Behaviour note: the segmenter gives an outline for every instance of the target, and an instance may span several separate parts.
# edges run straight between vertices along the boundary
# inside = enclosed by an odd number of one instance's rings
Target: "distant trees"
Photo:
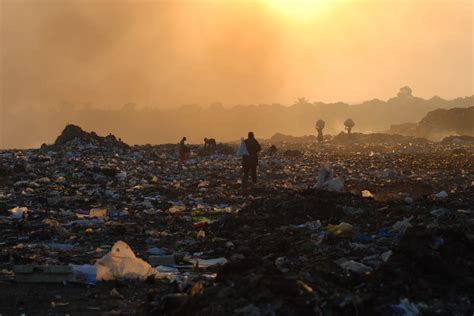
[[[405,86],[401,88],[400,89],[397,95],[399,97],[411,97],[412,95],[412,89],[410,87],[406,86]]]
[[[299,106],[307,106],[312,104],[304,97],[298,97],[295,103],[294,104],[294,105]]]
[[[355,125],[354,121],[350,118],[349,118],[344,122],[345,128],[350,136],[351,132],[352,129]]]
[[[297,104],[305,104],[309,103],[305,97],[298,97],[296,103]]]
[[[132,103],[127,103],[122,106],[121,111],[128,113],[132,113],[137,111],[138,108],[136,104]]]

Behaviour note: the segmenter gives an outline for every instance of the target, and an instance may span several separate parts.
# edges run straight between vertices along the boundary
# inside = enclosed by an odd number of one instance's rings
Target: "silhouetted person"
[[[349,118],[350,119],[348,119],[344,122],[345,128],[347,131],[348,135],[350,135],[353,127],[355,126],[355,124],[353,120]]]
[[[315,129],[316,128],[318,134],[317,137],[318,142],[321,144],[324,142],[323,130],[325,126],[325,121],[321,119],[319,119],[316,123]]]
[[[204,148],[208,148],[207,147],[211,148],[215,148],[217,145],[216,140],[213,138],[207,139],[209,138],[204,138]]]
[[[276,145],[273,144],[268,150],[269,153],[271,154],[275,154],[277,153],[277,149]]]
[[[190,151],[188,147],[187,147],[185,143],[187,139],[185,138],[187,137],[183,137],[179,144],[180,156],[180,162],[183,163],[187,160],[189,151]]]
[[[251,175],[254,185],[257,181],[257,176],[258,156],[258,152],[261,151],[261,146],[255,138],[253,132],[248,132],[248,138],[244,141],[249,155],[242,156],[243,176],[243,183],[244,187],[248,181],[249,172]]]
[[[317,139],[319,143],[323,143],[324,139],[323,134],[323,128],[317,128],[317,134],[318,132]]]

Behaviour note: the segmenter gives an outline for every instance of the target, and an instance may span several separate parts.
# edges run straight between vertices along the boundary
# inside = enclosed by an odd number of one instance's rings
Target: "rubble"
[[[452,155],[453,145],[440,143],[390,143],[386,145],[363,143],[346,146],[335,144],[282,143],[276,153],[263,150],[260,160],[259,185],[244,189],[239,185],[241,158],[225,153],[193,154],[184,166],[180,165],[176,146],[103,146],[91,139],[92,146],[69,140],[54,148],[0,151],[0,164],[10,173],[0,178],[0,290],[0,314],[18,313],[102,314],[109,311],[125,314],[297,314],[302,315],[393,314],[403,310],[427,314],[472,315],[474,225],[473,148],[471,144],[457,144],[466,154]],[[59,283],[23,283],[21,279],[51,274],[48,269],[66,269]],[[338,176],[343,181],[343,190],[327,190]],[[297,150],[302,154],[286,155],[285,150]],[[120,257],[113,255],[118,248],[126,250]],[[237,145],[229,145],[235,154]]]

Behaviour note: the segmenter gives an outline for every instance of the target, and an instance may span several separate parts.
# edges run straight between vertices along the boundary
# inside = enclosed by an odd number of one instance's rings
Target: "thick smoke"
[[[89,107],[114,112],[130,102],[141,108],[173,108],[186,104],[207,105],[221,101],[225,106],[281,103],[289,106],[298,97],[327,102],[368,100],[374,97],[389,98],[401,85],[408,84],[421,96],[430,97],[435,94],[448,98],[473,94],[472,29],[472,1],[432,1],[426,6],[426,0],[400,1],[336,1],[330,10],[302,23],[297,17],[285,18],[270,9],[265,0],[231,1],[204,0],[200,1],[56,0],[2,0],[0,4],[0,147],[31,146],[49,140],[65,123],[79,121],[92,129],[105,129],[104,120],[115,118],[105,115],[99,119],[88,116],[82,118],[79,110]],[[182,136],[178,129],[167,130],[163,128],[152,132],[161,134],[152,140],[166,141]],[[127,122],[107,122],[107,129],[122,134],[131,133]],[[292,131],[302,132],[308,122],[294,118]],[[239,134],[245,123],[235,122],[235,130],[226,133],[230,135]],[[200,138],[202,133],[196,131],[191,137]],[[262,117],[261,128],[269,123]],[[220,121],[217,111],[214,119]],[[134,141],[141,135],[132,135]]]

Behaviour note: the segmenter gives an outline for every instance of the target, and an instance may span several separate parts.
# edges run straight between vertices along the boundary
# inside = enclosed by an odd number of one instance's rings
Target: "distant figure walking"
[[[316,123],[315,129],[316,128],[318,134],[317,137],[318,142],[321,144],[324,142],[323,130],[325,126],[325,121],[324,121],[320,119]]]
[[[183,163],[187,160],[190,150],[186,145],[185,143],[187,139],[185,138],[187,137],[183,137],[179,144],[180,160],[181,163]]]
[[[261,146],[255,138],[253,132],[248,132],[248,138],[244,141],[249,155],[242,155],[243,177],[243,186],[247,185],[248,181],[249,173],[251,173],[252,181],[255,185],[257,182],[257,176],[258,156],[258,152],[261,151]]]
[[[324,141],[323,132],[322,128],[318,128],[317,131],[318,132],[317,139],[320,144],[322,144]]]
[[[217,145],[216,140],[213,138],[207,139],[209,138],[204,138],[204,148],[215,148]]]

